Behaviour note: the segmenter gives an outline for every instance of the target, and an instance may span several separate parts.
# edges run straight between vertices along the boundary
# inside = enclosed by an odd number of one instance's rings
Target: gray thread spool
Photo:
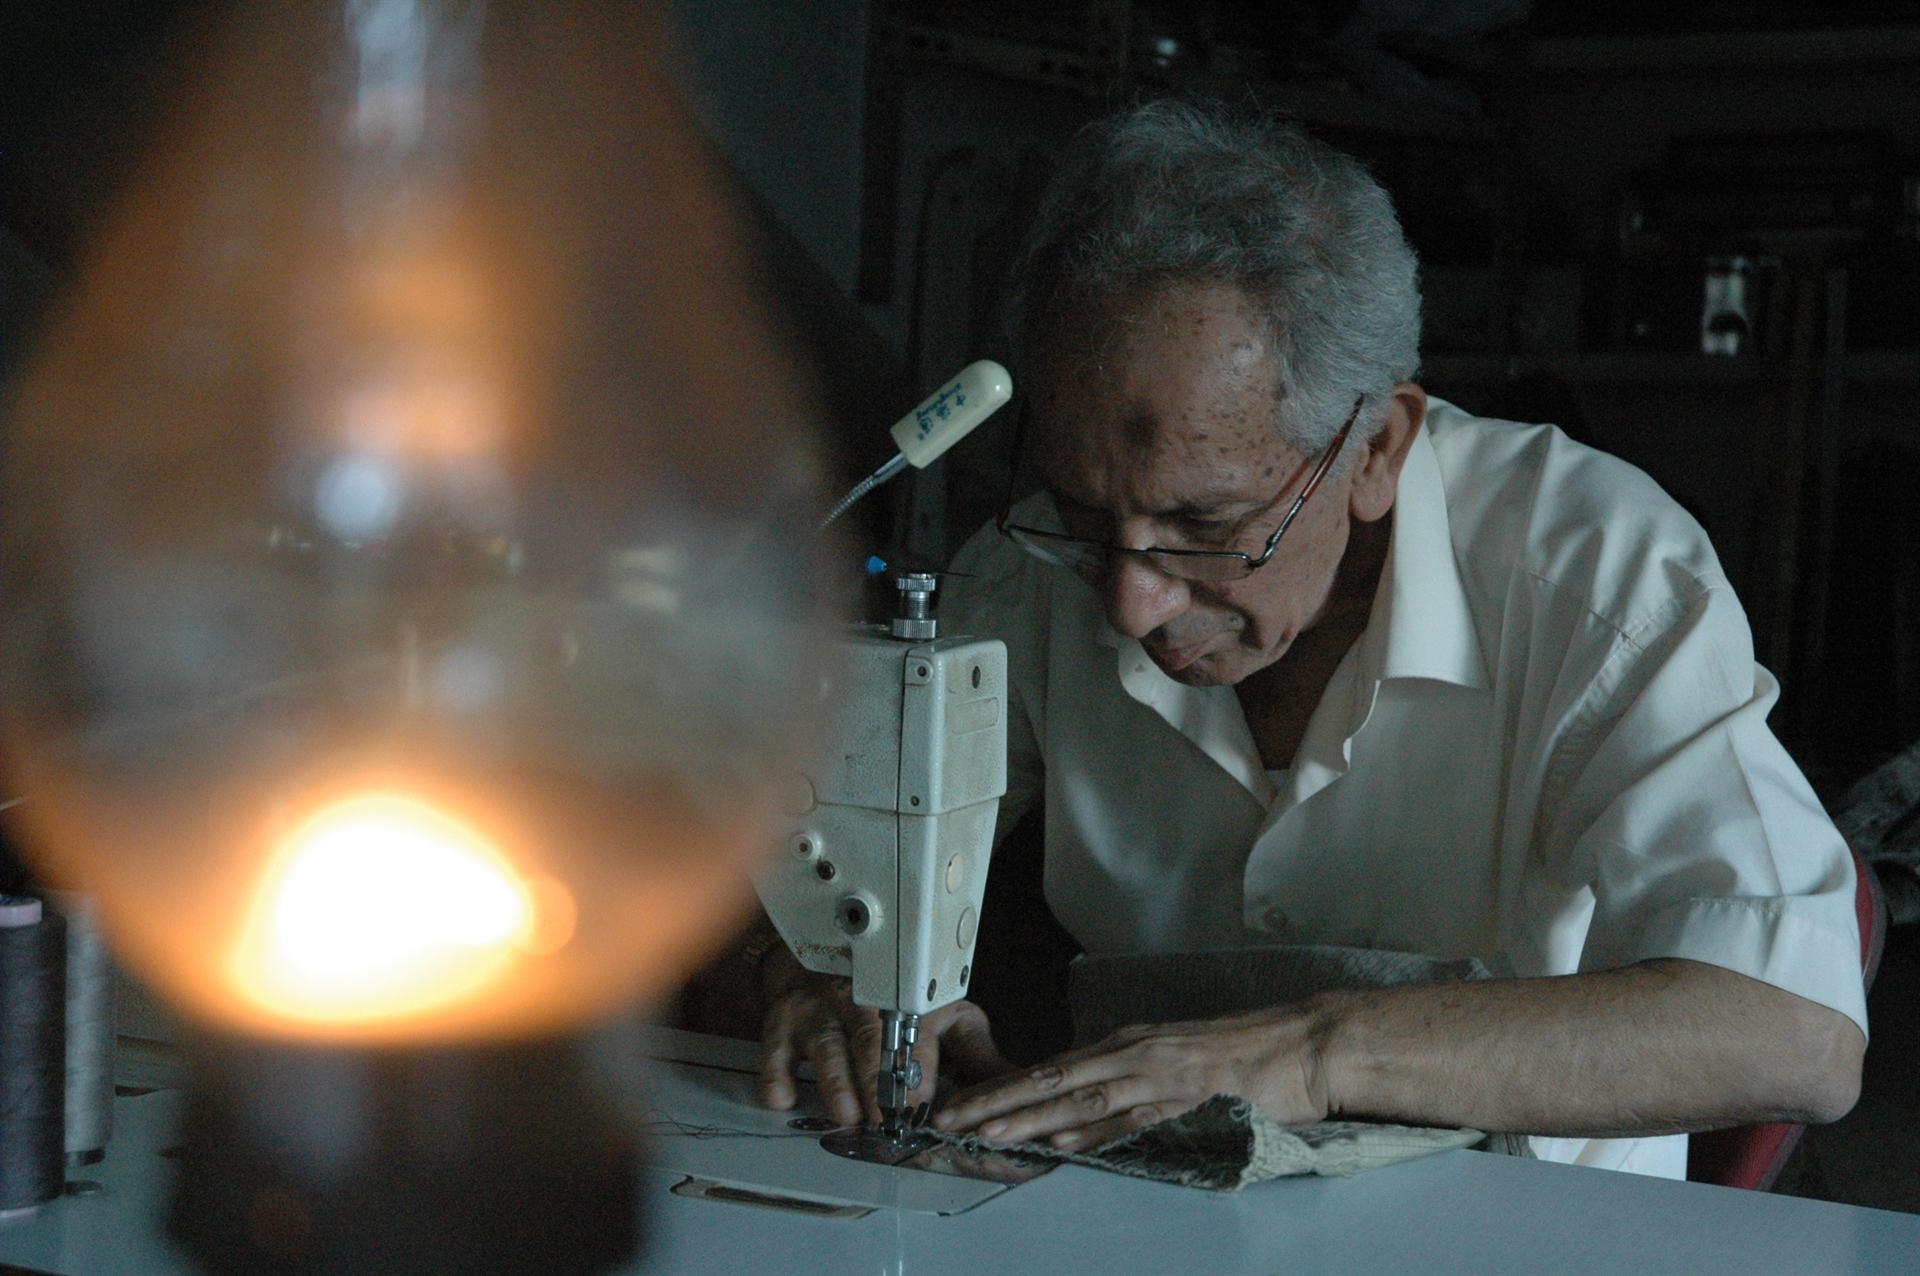
[[[32,1214],[40,1204],[58,1195],[62,1187],[64,1020],[62,1009],[65,955],[65,922],[56,914],[44,914],[39,899],[0,895],[0,1223]]]
[[[64,1148],[68,1168],[93,1164],[103,1159],[111,1131],[114,1050],[116,1034],[114,973],[98,927],[97,904],[92,896],[79,892],[47,891],[44,899],[67,922],[65,1135]]]

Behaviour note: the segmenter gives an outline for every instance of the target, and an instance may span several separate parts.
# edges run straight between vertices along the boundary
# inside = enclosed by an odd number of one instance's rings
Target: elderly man
[[[1485,421],[1429,397],[1415,382],[1420,306],[1415,263],[1386,195],[1358,164],[1289,128],[1157,103],[1108,120],[1080,137],[1051,190],[1015,277],[1016,339],[1029,401],[1025,457],[1045,487],[967,545],[947,614],[961,629],[1005,638],[1011,661],[1010,783],[1001,826],[1044,802],[1047,903],[1089,954],[1177,953],[1268,944],[1334,944],[1483,960],[1502,978],[1330,994],[1226,1018],[1135,1028],[1026,1072],[1005,1068],[977,1008],[953,1006],[923,1028],[930,1049],[994,1078],[954,1097],[937,1119],[945,1128],[1082,1149],[1230,1091],[1288,1123],[1342,1115],[1530,1133],[1541,1156],[1682,1177],[1687,1130],[1764,1120],[1831,1121],[1854,1103],[1865,1041],[1852,868],[1841,840],[1764,721],[1778,687],[1754,662],[1746,620],[1701,529],[1644,475],[1547,427]],[[873,1046],[868,1022],[825,982],[775,974],[763,1092],[776,1107],[792,1103],[792,1060],[809,1053],[845,1117]]]

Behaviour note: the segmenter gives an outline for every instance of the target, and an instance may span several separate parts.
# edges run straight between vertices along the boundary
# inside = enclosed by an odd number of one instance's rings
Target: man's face
[[[1274,425],[1282,389],[1264,322],[1244,293],[1229,284],[1177,284],[1145,296],[1054,321],[1036,381],[1035,442],[1038,463],[1071,531],[1125,546],[1237,550],[1257,557],[1316,461],[1282,444]],[[1138,640],[1163,672],[1188,686],[1231,685],[1274,663],[1320,618],[1350,534],[1346,475],[1330,476],[1304,508],[1266,565],[1241,581],[1193,582],[1168,577],[1137,555],[1114,555],[1095,581],[1111,626]]]

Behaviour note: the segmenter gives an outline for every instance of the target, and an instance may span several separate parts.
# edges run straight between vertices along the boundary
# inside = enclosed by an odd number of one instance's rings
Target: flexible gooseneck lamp
[[[97,890],[115,953],[204,1031],[173,1230],[209,1272],[599,1271],[633,1252],[637,1201],[629,1138],[574,1063],[573,1039],[607,1014],[667,988],[725,939],[752,901],[745,873],[816,730],[827,594],[809,396],[760,311],[710,152],[663,79],[660,35],[643,5],[350,0],[246,7],[200,55],[6,407],[4,526],[0,531],[0,723],[24,838],[47,877]]]

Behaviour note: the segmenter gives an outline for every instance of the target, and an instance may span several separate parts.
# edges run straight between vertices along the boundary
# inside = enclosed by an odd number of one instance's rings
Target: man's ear
[[[1398,382],[1395,387],[1382,423],[1365,443],[1366,450],[1353,473],[1349,493],[1350,514],[1357,521],[1372,522],[1384,517],[1392,508],[1397,495],[1398,478],[1417,433],[1424,422],[1428,398],[1421,387],[1411,382]]]

